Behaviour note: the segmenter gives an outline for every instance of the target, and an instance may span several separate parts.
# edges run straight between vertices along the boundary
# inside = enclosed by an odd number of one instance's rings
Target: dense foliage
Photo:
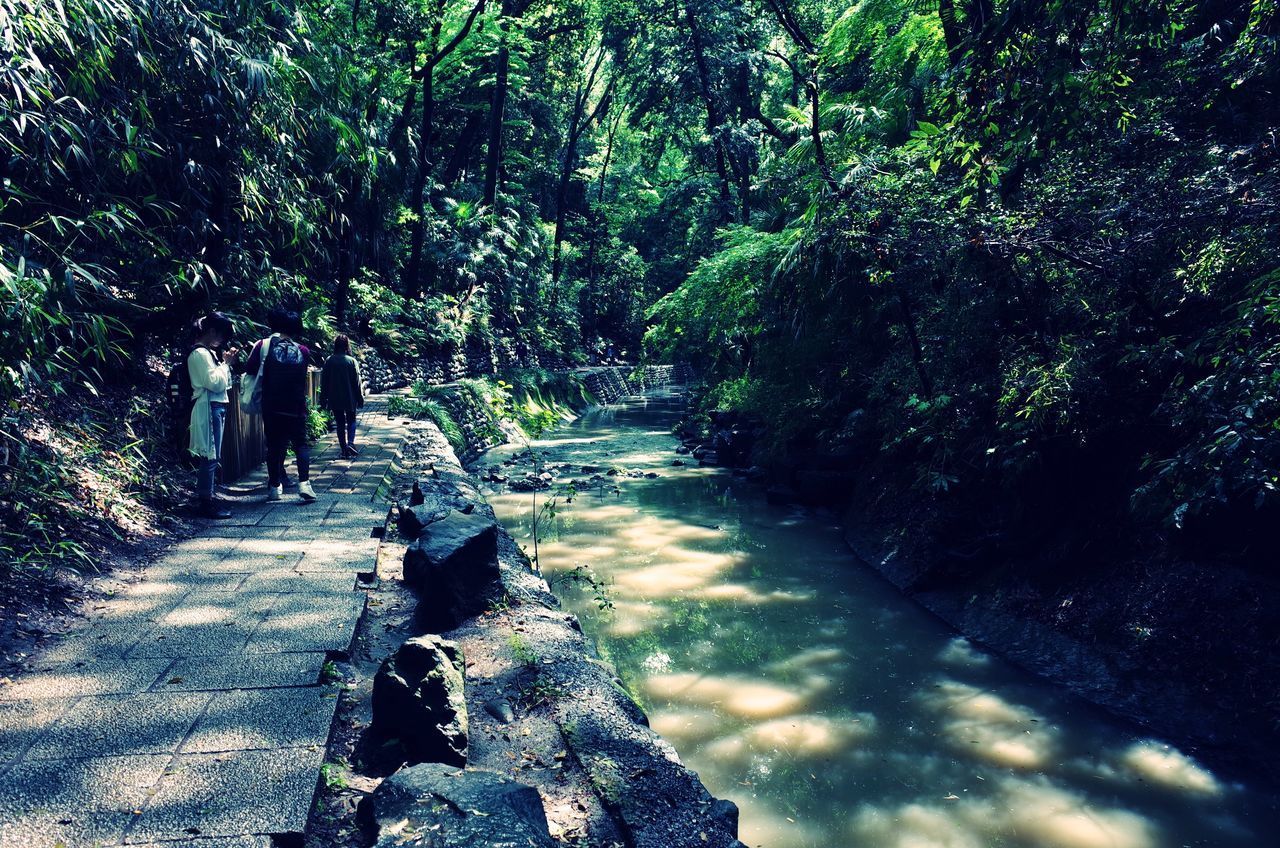
[[[694,362],[708,378],[707,406],[742,410],[764,419],[775,456],[823,449],[891,469],[925,498],[995,505],[974,533],[1004,527],[1067,492],[1082,508],[1175,528],[1201,526],[1216,545],[1276,508],[1278,397],[1277,42],[1276,0],[845,0],[320,0],[0,0],[0,502],[7,546],[23,554],[38,523],[14,504],[58,475],[58,450],[39,426],[45,398],[132,385],[145,358],[180,343],[192,315],[218,307],[249,323],[282,300],[303,308],[312,342],[346,329],[395,360],[469,349],[546,351],[577,362],[604,346]],[[103,451],[128,472],[112,485],[146,487],[129,454],[139,440],[128,425]]]
[[[1280,24],[1274,2],[862,2],[845,5],[768,0],[759,19],[764,108],[784,134],[756,133],[750,191],[733,197],[752,204],[678,290],[652,308],[651,351],[705,363],[713,385],[706,406],[747,410],[766,419],[776,454],[819,451],[829,463],[880,470],[875,484],[901,490],[909,485],[957,519],[947,540],[976,556],[1009,539],[1041,538],[1078,519],[1091,539],[1139,523],[1218,553],[1265,555],[1256,532],[1280,515],[1280,379],[1277,375],[1280,223],[1276,113]],[[762,128],[761,119],[732,124],[737,137]]]

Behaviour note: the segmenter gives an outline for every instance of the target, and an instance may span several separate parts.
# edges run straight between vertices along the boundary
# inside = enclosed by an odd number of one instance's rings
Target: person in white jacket
[[[196,322],[196,343],[186,359],[192,390],[193,407],[191,412],[189,451],[199,459],[197,475],[197,490],[200,516],[221,520],[232,515],[214,495],[215,481],[220,462],[222,441],[232,379],[230,364],[238,353],[234,347],[221,350],[234,336],[234,325],[223,313],[214,312]]]

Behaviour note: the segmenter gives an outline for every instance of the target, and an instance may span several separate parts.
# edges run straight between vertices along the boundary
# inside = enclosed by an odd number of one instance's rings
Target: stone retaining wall
[[[613,403],[624,397],[642,394],[648,390],[665,386],[686,384],[691,376],[688,367],[683,365],[642,365],[638,366],[606,366],[579,369],[575,372],[581,375],[587,388],[601,404]]]
[[[376,393],[411,386],[418,382],[439,385],[463,379],[493,376],[505,370],[540,367],[549,370],[565,370],[568,366],[566,360],[557,354],[537,351],[508,339],[498,339],[493,348],[473,344],[450,350],[443,350],[432,356],[405,361],[397,361],[386,357],[371,349],[361,352],[362,372],[370,391]]]

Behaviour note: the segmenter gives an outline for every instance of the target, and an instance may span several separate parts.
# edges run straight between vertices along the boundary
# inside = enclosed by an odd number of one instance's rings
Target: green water
[[[831,521],[804,510],[767,505],[760,490],[722,470],[672,466],[678,400],[654,397],[600,409],[533,444],[549,465],[574,464],[562,480],[585,479],[581,464],[657,473],[657,479],[619,477],[556,505],[540,522],[539,557],[545,574],[647,710],[654,729],[668,739],[714,794],[740,804],[742,841],[766,848],[873,846],[877,848],[1155,848],[1159,846],[1280,846],[1280,821],[1275,798],[1221,777],[1169,745],[1143,735],[969,643],[853,558]],[[488,495],[502,522],[532,552],[532,496],[489,485]],[[581,566],[605,585],[602,591],[568,577]],[[491,451],[477,465],[494,466],[521,448]],[[528,467],[505,468],[513,477]]]

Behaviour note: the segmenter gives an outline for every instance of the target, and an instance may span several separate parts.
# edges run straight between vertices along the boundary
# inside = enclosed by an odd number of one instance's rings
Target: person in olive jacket
[[[347,335],[338,335],[334,344],[334,352],[323,366],[320,388],[320,405],[331,411],[334,417],[341,453],[344,458],[355,457],[358,452],[354,446],[356,410],[364,405],[364,399],[358,363],[350,354],[350,344]]]

